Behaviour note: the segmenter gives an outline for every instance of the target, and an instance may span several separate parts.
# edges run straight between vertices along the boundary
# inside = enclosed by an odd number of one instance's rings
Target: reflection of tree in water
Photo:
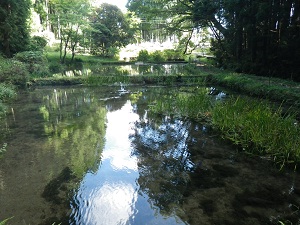
[[[44,131],[48,138],[48,147],[53,149],[55,153],[54,157],[56,162],[53,166],[53,174],[58,174],[58,176],[52,176],[47,184],[43,193],[43,197],[48,201],[56,205],[54,209],[60,215],[66,215],[69,209],[68,200],[70,190],[75,189],[77,183],[84,175],[88,171],[97,171],[101,159],[101,155],[104,145],[105,130],[106,110],[105,106],[94,97],[93,91],[84,89],[64,89],[62,90],[54,90],[51,95],[44,96],[43,101],[44,105],[40,107],[40,112],[43,116],[44,120]],[[56,217],[56,221],[46,221],[50,224],[58,221]],[[58,220],[63,222],[63,217]]]
[[[189,177],[188,173],[193,169],[193,164],[190,159],[190,155],[187,150],[187,144],[190,140],[189,132],[190,122],[179,120],[172,120],[168,117],[164,117],[159,121],[151,121],[147,119],[141,123],[136,124],[136,132],[132,139],[135,146],[134,154],[138,156],[139,162],[138,164],[140,176],[138,180],[140,186],[140,190],[148,194],[154,206],[159,207],[162,213],[169,214],[173,212],[173,207],[177,205],[182,198],[185,189],[189,181]]]
[[[97,164],[100,160],[100,156],[104,145],[105,127],[106,111],[105,106],[95,100],[92,91],[88,92],[87,90],[81,89],[75,91],[72,89],[67,89],[62,91],[54,90],[51,96],[44,96],[44,103],[45,105],[40,108],[40,112],[42,113],[45,120],[44,131],[48,137],[49,143],[54,147],[56,154],[62,157],[66,160],[70,160],[69,163],[73,172],[80,177],[88,170],[94,170],[97,168]]]

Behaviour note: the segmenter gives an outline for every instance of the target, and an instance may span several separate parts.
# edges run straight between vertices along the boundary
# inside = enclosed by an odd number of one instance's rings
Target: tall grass
[[[229,140],[233,143],[239,146],[246,151],[255,154],[267,156],[273,159],[276,163],[280,163],[280,165],[291,164],[297,165],[300,161],[300,127],[294,116],[289,114],[283,115],[281,107],[276,110],[269,104],[263,101],[259,101],[245,97],[231,98],[225,101],[220,101],[213,104],[210,97],[205,89],[199,89],[196,94],[188,93],[180,93],[164,96],[149,107],[153,112],[163,114],[171,114],[176,116],[193,118],[199,121],[205,121],[211,124],[216,130],[220,131],[222,137]]]
[[[233,98],[226,102],[217,104],[212,111],[212,124],[221,131],[224,137],[239,145],[248,151],[273,157],[275,161],[280,163],[283,165],[287,163],[296,163],[300,161],[300,129],[294,115],[282,115],[281,107],[274,111],[272,107],[264,102],[260,102],[247,98]]]

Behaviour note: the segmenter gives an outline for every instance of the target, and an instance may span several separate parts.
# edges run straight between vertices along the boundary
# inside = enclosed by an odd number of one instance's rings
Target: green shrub
[[[6,59],[2,57],[0,57],[0,82],[10,83],[22,86],[25,86],[27,81],[28,81],[29,75],[28,69],[26,65],[26,64],[23,63],[19,61],[11,59]]]
[[[147,50],[141,50],[138,55],[137,60],[139,61],[146,62],[150,61],[150,56]]]
[[[26,63],[29,73],[34,77],[45,77],[50,75],[48,67],[48,61],[46,57],[44,56],[43,52],[39,51],[24,51],[26,52],[21,52],[16,54],[13,58],[17,60]]]
[[[0,100],[2,101],[6,99],[12,98],[16,96],[16,93],[13,86],[8,84],[1,83],[0,86]]]
[[[117,59],[119,55],[120,50],[118,48],[114,47],[110,47],[109,49],[108,47],[107,56],[108,58],[112,58]]]
[[[0,86],[0,118],[5,114],[6,110],[6,105],[2,102],[8,101],[6,100],[11,99],[15,97],[16,95],[16,93],[13,86],[7,84],[1,83]]]
[[[38,36],[33,36],[30,40],[29,48],[27,48],[31,51],[41,51],[45,48],[47,44],[47,40],[45,38]]]
[[[163,52],[165,56],[168,61],[176,61],[183,60],[185,57],[183,53],[178,50],[168,49],[164,50]]]
[[[151,61],[154,62],[162,62],[166,61],[166,57],[162,51],[157,50],[157,51],[154,52],[150,54]]]
[[[59,73],[63,71],[65,67],[58,61],[52,61],[54,62],[50,62],[49,65],[49,71],[52,73]]]

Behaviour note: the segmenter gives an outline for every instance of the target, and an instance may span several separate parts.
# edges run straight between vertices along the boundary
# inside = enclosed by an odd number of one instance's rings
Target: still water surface
[[[151,88],[131,87],[131,93],[120,92],[119,87],[95,88],[74,87],[58,88],[42,88],[31,91],[20,93],[18,99],[13,105],[7,119],[1,122],[2,137],[1,141],[8,144],[7,150],[0,159],[0,221],[6,218],[13,217],[8,224],[59,224],[105,225],[130,224],[134,225],[159,224],[208,224],[279,224],[279,221],[291,221],[295,223],[299,220],[300,192],[299,175],[290,171],[279,171],[267,160],[238,153],[233,147],[225,143],[205,125],[166,116],[151,115],[148,111],[148,105],[164,94],[171,94],[171,89],[155,87]]]
[[[167,64],[143,64],[113,65],[98,65],[94,66],[88,65],[83,65],[79,68],[72,70],[65,71],[60,73],[55,73],[54,76],[65,76],[69,77],[80,76],[99,76],[103,75],[107,76],[111,75],[115,76],[116,75],[129,75],[133,76],[140,75],[173,75],[171,74],[181,75],[185,72],[184,67],[188,64],[184,63],[171,63]]]

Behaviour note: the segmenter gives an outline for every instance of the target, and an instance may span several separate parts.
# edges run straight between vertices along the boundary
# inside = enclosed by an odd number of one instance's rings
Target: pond
[[[9,115],[1,124],[1,130],[4,135],[0,140],[7,144],[6,151],[0,157],[0,221],[11,217],[7,224],[17,225],[22,224],[48,224],[117,225],[179,224],[202,225],[219,224],[254,225],[279,224],[279,221],[290,221],[296,224],[299,219],[300,193],[300,180],[298,174],[288,170],[280,171],[267,159],[247,155],[240,152],[224,141],[207,126],[189,120],[151,114],[147,107],[164,94],[171,94],[174,90],[163,87],[125,87],[126,92],[118,87],[103,87],[91,88],[79,87],[46,87],[20,93],[17,100],[12,104]],[[213,95],[214,100],[219,99],[221,95]]]
[[[106,64],[98,65],[100,64],[92,65],[81,65],[78,69],[68,70],[61,73],[55,73],[54,76],[65,76],[70,77],[79,76],[102,75],[108,76],[111,75],[129,75],[133,76],[140,75],[170,75],[174,74],[181,75],[184,73],[184,66],[188,64],[184,63],[180,63],[158,64],[154,64],[139,63],[135,64],[123,64],[125,65]]]

